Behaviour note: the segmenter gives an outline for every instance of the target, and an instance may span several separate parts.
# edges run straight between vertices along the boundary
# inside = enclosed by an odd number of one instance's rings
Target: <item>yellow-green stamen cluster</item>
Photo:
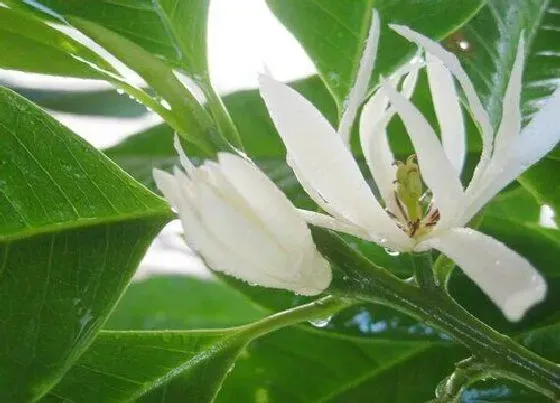
[[[422,180],[419,168],[416,162],[416,156],[412,155],[407,158],[406,163],[399,161],[396,162],[397,168],[395,184],[396,184],[395,197],[397,206],[400,214],[391,214],[398,219],[400,227],[411,237],[418,237],[430,231],[431,227],[435,225],[439,219],[439,212],[433,209],[431,203],[425,208],[422,199],[424,193]]]

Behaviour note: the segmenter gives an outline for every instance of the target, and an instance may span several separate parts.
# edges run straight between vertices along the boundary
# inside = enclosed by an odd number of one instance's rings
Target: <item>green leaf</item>
[[[137,183],[101,154],[35,106],[9,90],[0,88],[0,167],[2,172],[0,186],[0,257],[0,353],[0,401],[32,401],[48,391],[88,346],[123,291],[150,242],[171,215],[166,203]]]
[[[263,317],[263,310],[259,309],[240,293],[213,280],[205,280],[182,276],[156,276],[133,283],[129,287],[105,325],[105,329],[116,330],[177,330],[226,327],[239,325],[255,321]]]
[[[43,18],[50,18],[54,15],[58,22],[66,22],[68,16],[79,17],[102,26],[130,40],[152,54],[161,56],[172,65],[181,66],[190,73],[199,74],[205,74],[207,70],[206,65],[206,27],[208,11],[208,0],[101,0],[94,3],[78,1],[56,0],[42,0],[27,3],[28,8],[33,9],[38,13],[42,13]]]
[[[267,397],[269,402],[300,401],[368,401],[373,389],[380,397],[380,401],[414,401],[413,396],[423,401],[433,397],[434,384],[451,370],[453,361],[461,356],[462,350],[446,340],[416,333],[415,339],[394,339],[395,333],[389,330],[361,338],[325,333],[322,329],[306,325],[284,329],[257,339],[241,350],[217,397],[217,402],[262,401]],[[213,368],[220,368],[225,373],[229,366],[218,364],[238,355],[238,350],[218,356],[212,348],[210,356],[202,358],[198,367],[190,365],[195,359],[191,355],[215,345],[219,351],[228,343],[221,339],[211,339],[208,344],[193,341],[194,336],[208,338],[208,331],[153,333],[148,344],[148,333],[139,333],[139,339],[144,337],[145,341],[137,342],[134,333],[101,333],[99,341],[107,341],[102,349],[97,340],[90,350],[83,355],[79,363],[52,393],[62,398],[72,399],[79,395],[79,401],[120,401],[137,396],[157,379],[161,385],[140,398],[142,402],[174,402],[209,401],[200,399],[198,394],[207,389],[210,380],[200,381],[203,372],[215,380]],[[192,318],[204,317],[211,326],[214,320],[204,303],[192,304],[185,297],[197,284],[207,301],[219,301],[224,305],[232,305],[221,309],[235,309],[239,304],[228,296],[233,292],[217,282],[211,286],[204,280],[191,278],[173,287],[176,295],[181,294]],[[122,301],[120,319],[128,313],[144,323],[153,320],[153,308],[147,303],[135,305]],[[154,327],[167,328],[171,325],[177,329],[192,326],[188,321],[176,322],[154,321]],[[159,286],[159,299],[176,278],[170,277],[153,283],[154,289]],[[164,313],[173,317],[184,312],[179,298]],[[105,335],[122,335],[113,343],[121,346],[119,351]],[[123,301],[131,294],[142,285],[136,284],[130,287]],[[219,331],[223,337],[240,337],[228,331]],[[151,303],[155,295],[144,295]],[[183,337],[183,345],[175,338]],[[428,361],[433,364],[426,369]],[[407,389],[398,387],[407,384]],[[133,299],[139,302],[140,296]],[[191,348],[188,354],[182,353]]]
[[[254,401],[259,402],[365,402],[374,401],[403,403],[427,401],[433,398],[435,386],[441,378],[451,371],[453,361],[461,357],[461,349],[449,343],[396,342],[390,339],[355,339],[329,335],[299,328],[282,329],[253,342],[239,357],[231,374],[226,380],[216,401],[221,403]]]
[[[119,402],[135,400],[150,390],[168,381],[179,374],[189,386],[184,395],[179,397],[178,402],[206,403],[211,401],[219,389],[221,383],[239,352],[248,341],[247,337],[242,331],[231,329],[229,330],[207,330],[184,332],[161,331],[157,332],[120,332],[102,331],[88,350],[71,369],[64,378],[42,402],[48,403],[55,402],[81,402],[85,403],[112,402]]]
[[[2,50],[2,57],[0,61],[0,68],[84,78],[104,78],[103,74],[82,60],[95,63],[100,68],[115,73],[112,67],[99,56],[85,46],[27,13],[4,7],[0,7],[0,46]]]
[[[364,43],[368,33],[372,7],[378,9],[382,24],[376,75],[389,73],[405,60],[406,55],[412,55],[413,47],[389,29],[387,24],[391,23],[407,25],[434,38],[442,38],[469,19],[480,7],[483,2],[479,0],[456,1],[450,0],[433,0],[420,2],[408,0],[345,0],[266,0],[273,12],[302,45],[315,64],[321,77],[335,98],[340,109],[355,79]],[[418,18],[428,14],[430,18]]]
[[[212,120],[205,110],[174,74],[173,70],[161,60],[133,42],[100,25],[75,17],[68,17],[71,23],[98,43],[139,74],[156,92],[156,100],[166,100],[170,107],[158,106],[156,110],[166,121],[170,125],[180,132],[184,137],[207,153],[212,154],[212,146],[208,143],[210,135],[215,137]]]
[[[130,118],[142,117],[147,111],[146,107],[125,95],[119,93],[113,89],[101,90],[77,91],[42,89],[11,86],[12,89],[24,97],[42,107],[47,109],[79,115]],[[11,85],[5,83],[5,87]]]
[[[557,225],[560,225],[560,187],[558,183],[558,178],[554,175],[549,174],[552,172],[559,172],[560,168],[560,148],[558,147],[552,152],[538,163],[532,167],[524,174],[518,180],[541,204],[546,205],[551,208],[554,213],[554,219]]]

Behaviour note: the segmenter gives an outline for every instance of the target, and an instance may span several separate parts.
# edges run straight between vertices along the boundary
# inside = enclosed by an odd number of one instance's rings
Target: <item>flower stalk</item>
[[[434,274],[433,263],[431,252],[427,251],[429,252],[424,252],[411,254],[411,258],[414,270],[414,275],[416,282],[420,288],[430,290],[432,290],[438,287]]]
[[[321,253],[339,264],[338,268],[342,271],[343,275],[338,271],[329,290],[333,294],[343,297],[352,297],[364,302],[378,303],[392,307],[438,329],[469,349],[479,362],[493,366],[492,375],[514,380],[551,398],[556,399],[560,398],[560,366],[530,351],[509,337],[498,332],[472,315],[456,302],[441,287],[424,288],[405,282],[357,253],[336,235],[329,231],[314,229],[313,234]]]

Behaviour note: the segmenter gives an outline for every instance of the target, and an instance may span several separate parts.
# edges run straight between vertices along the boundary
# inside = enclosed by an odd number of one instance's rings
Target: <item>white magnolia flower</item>
[[[360,139],[364,155],[385,207],[381,205],[364,179],[344,139],[312,104],[291,88],[267,76],[260,77],[260,91],[275,125],[287,148],[287,159],[305,190],[327,214],[305,211],[300,212],[312,224],[348,233],[377,243],[389,249],[408,252],[436,249],[451,258],[497,305],[509,320],[518,321],[529,307],[544,299],[546,292],[545,281],[528,261],[495,239],[465,226],[492,197],[553,148],[560,136],[560,128],[554,116],[560,109],[560,90],[556,92],[525,128],[521,131],[520,95],[524,53],[524,47],[521,41],[503,102],[502,120],[495,138],[487,115],[470,81],[456,57],[431,40],[402,26],[392,26],[395,31],[417,44],[426,51],[426,66],[441,136],[441,143],[434,130],[409,100],[395,89],[396,80],[388,81],[364,106],[359,123]],[[478,167],[468,187],[464,189],[459,179],[465,155],[465,135],[460,103],[453,77],[459,82],[467,98],[469,108],[482,133],[483,149]],[[396,112],[402,119],[416,152],[416,157],[395,165],[385,129]],[[353,89],[349,105],[361,104],[368,80],[358,79],[359,89]],[[430,192],[432,201],[420,199],[424,192],[420,175]],[[360,73],[369,77],[370,70]]]
[[[158,187],[178,213],[181,219],[187,244],[201,255],[209,267],[250,283],[267,287],[287,289],[302,295],[318,295],[330,285],[331,271],[329,264],[317,251],[306,223],[288,199],[265,174],[250,162],[239,156],[227,153],[220,153],[217,162],[208,161],[196,168],[185,155],[176,136],[175,147],[180,156],[184,172],[176,167],[173,175],[154,169],[153,175]]]

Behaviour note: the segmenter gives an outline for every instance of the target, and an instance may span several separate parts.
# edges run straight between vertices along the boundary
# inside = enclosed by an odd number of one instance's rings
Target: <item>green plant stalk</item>
[[[208,76],[204,79],[196,82],[202,90],[206,98],[206,103],[209,110],[213,117],[219,132],[230,144],[232,146],[240,150],[243,150],[242,141],[236,126],[228,112],[222,100],[214,90],[210,82]]]
[[[414,276],[417,283],[419,287],[431,290],[435,289],[438,285],[436,284],[436,280],[434,276],[433,261],[432,256],[430,250],[425,252],[411,254],[411,258],[414,270]]]
[[[359,289],[354,288],[352,294],[365,301],[382,303],[391,306],[424,322],[429,324],[450,335],[453,339],[467,347],[476,357],[493,365],[502,376],[516,380],[552,398],[560,397],[560,367],[556,364],[546,360],[525,348],[508,337],[499,333],[473,316],[441,290],[437,289],[431,292],[405,283],[383,270],[375,274],[374,281],[367,282],[365,287]]]
[[[338,236],[329,231],[313,229],[313,235],[320,252],[331,261],[340,263],[329,291],[338,296],[387,305],[416,318],[442,331],[469,349],[479,362],[488,364],[493,369],[492,374],[517,381],[553,399],[560,398],[560,366],[528,350],[510,338],[499,333],[469,313],[439,287],[431,290],[405,282],[385,269],[374,264],[351,248]]]
[[[478,362],[473,356],[456,364],[456,368],[454,372],[440,383],[436,389],[436,400],[433,402],[450,403],[456,403],[460,402],[462,393],[468,386],[477,381],[485,379],[491,376],[492,372],[488,364]]]
[[[344,308],[353,304],[348,299],[331,296],[327,296],[309,303],[268,316],[256,322],[247,325],[239,326],[238,329],[244,332],[251,340],[277,330],[281,328],[303,322],[326,318],[334,314]]]

